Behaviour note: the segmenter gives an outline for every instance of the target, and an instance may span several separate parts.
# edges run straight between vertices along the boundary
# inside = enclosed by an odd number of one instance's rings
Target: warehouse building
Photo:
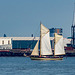
[[[28,48],[33,49],[36,43],[39,38],[40,37],[0,37],[0,49],[27,49]],[[71,40],[72,39],[68,39],[64,38],[64,46],[68,46],[66,45],[69,44]],[[54,39],[54,37],[50,37],[51,41],[51,43],[52,49],[54,47],[53,43]]]

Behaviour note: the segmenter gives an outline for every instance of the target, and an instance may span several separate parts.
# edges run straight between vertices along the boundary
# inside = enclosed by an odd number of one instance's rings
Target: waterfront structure
[[[54,37],[54,33],[56,33],[60,35],[62,35],[63,31],[62,28],[53,28],[49,29],[50,31],[50,37]]]
[[[0,49],[25,49],[29,48],[33,49],[36,43],[39,38],[40,37],[0,37]],[[64,46],[68,46],[66,45],[71,43],[69,42],[72,40],[65,38],[64,39]],[[51,41],[51,47],[54,48],[54,37],[50,37]]]
[[[71,35],[72,39],[71,43],[72,47],[74,47],[75,49],[75,3],[74,5],[74,9],[73,16],[73,20],[71,28]]]
[[[6,37],[0,37],[0,49],[12,49],[12,38]]]
[[[72,25],[71,28],[71,33],[72,39],[71,43],[72,47],[75,47],[75,25]]]

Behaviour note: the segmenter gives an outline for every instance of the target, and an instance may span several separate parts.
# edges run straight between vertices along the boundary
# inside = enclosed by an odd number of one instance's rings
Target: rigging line
[[[40,25],[37,25],[37,28],[35,32],[35,36],[33,37],[37,36],[38,38],[40,35],[39,34],[40,32],[39,31]],[[39,35],[39,36],[38,37],[38,35]]]
[[[39,26],[38,24],[37,30],[36,28],[35,34],[33,40],[33,42],[38,33],[40,24]]]
[[[32,44],[29,44],[30,49],[33,44],[34,44],[35,36],[34,36],[32,40],[34,40],[30,43]],[[35,30],[35,35],[37,36],[39,29],[40,24],[37,28],[36,32]]]

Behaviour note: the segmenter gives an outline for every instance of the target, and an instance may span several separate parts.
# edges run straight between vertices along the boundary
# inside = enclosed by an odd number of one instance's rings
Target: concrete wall
[[[12,44],[8,44],[10,45],[0,45],[0,49],[12,49]]]

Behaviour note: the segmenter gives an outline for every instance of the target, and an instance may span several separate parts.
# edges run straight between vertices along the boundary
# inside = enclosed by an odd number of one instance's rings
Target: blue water
[[[32,60],[28,57],[0,57],[0,75],[75,75],[75,57],[68,57],[67,59],[65,58],[61,61],[36,61]]]

